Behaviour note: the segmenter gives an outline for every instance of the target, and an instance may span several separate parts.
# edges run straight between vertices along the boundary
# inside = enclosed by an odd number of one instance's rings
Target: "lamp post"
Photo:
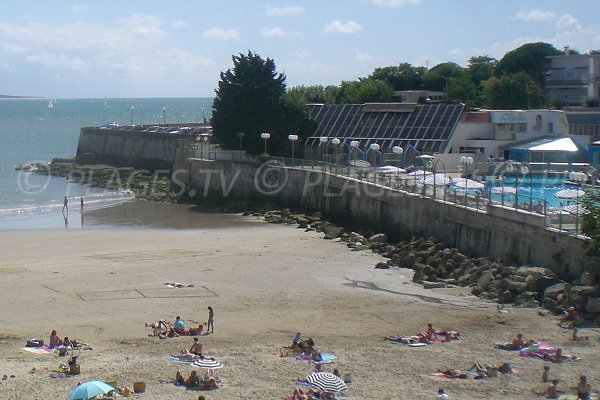
[[[377,151],[378,153],[380,149],[380,145],[376,143],[372,143],[369,147],[369,150],[372,150],[376,152],[375,156],[374,171],[374,183],[377,183],[377,170],[376,172],[377,164]]]
[[[334,156],[335,172],[337,175],[337,166],[338,146],[341,142],[340,139],[336,138],[332,138],[331,142],[334,146]],[[331,173],[331,168],[330,171]]]
[[[163,107],[163,125],[166,125],[166,107]]]
[[[202,111],[203,123],[206,124],[205,111],[205,107],[202,107]]]
[[[433,198],[435,201],[436,197],[436,192],[437,188],[436,185],[437,165],[439,163],[441,163],[443,168],[444,168],[444,178],[446,175],[446,169],[445,165],[441,159],[435,159],[435,161],[429,161],[432,163],[433,181]],[[444,187],[444,202],[446,199],[446,191]],[[445,181],[444,184],[445,186]]]
[[[464,193],[465,199],[465,207],[468,206],[468,202],[467,193],[468,183],[467,179],[468,175],[468,167],[473,164],[473,158],[469,156],[468,157],[464,156],[460,156],[460,162],[462,163],[463,167],[463,171],[465,179],[464,183],[465,189]]]
[[[265,156],[267,153],[267,140],[270,139],[270,133],[264,132],[260,134],[260,136],[264,141],[264,150]]]
[[[399,177],[400,161],[401,155],[403,154],[403,150],[402,147],[398,146],[393,146],[392,148],[392,152],[397,155],[397,173],[396,178],[397,176],[397,182],[399,181]]]
[[[569,172],[569,179],[577,183],[576,196],[576,238],[579,233],[579,217],[580,213],[579,196],[580,188],[583,183],[587,181],[587,174],[580,172]]]
[[[354,140],[350,142],[348,169],[348,176],[350,176],[350,169],[351,161],[354,160],[354,155],[353,157],[354,151],[354,150],[358,149],[359,143],[359,141]]]
[[[321,136],[319,140],[320,144],[319,145],[321,149],[321,153],[322,169],[326,168],[325,167],[325,151],[324,147],[327,142],[328,142],[328,139],[329,138]]]
[[[298,139],[298,135],[293,134],[289,134],[291,135],[288,135],[288,139],[290,140],[291,144],[292,163],[292,167],[293,166],[295,165],[295,161],[294,154],[295,143]]]
[[[131,109],[131,123],[130,123],[133,127],[134,115],[134,106],[132,106]]]
[[[239,141],[239,155],[241,161],[242,153],[242,140],[245,136],[245,132],[237,132],[236,135],[238,137]]]
[[[444,79],[445,83],[445,95],[446,99],[444,100],[448,100],[448,78],[444,76],[440,75],[441,78]]]

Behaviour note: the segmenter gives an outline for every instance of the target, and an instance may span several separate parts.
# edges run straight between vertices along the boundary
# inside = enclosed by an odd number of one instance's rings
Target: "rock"
[[[362,244],[366,244],[367,243],[367,239],[363,236],[355,232],[350,232],[350,234],[348,236],[348,242],[358,242]]]
[[[489,283],[494,279],[494,275],[491,270],[487,270],[489,271],[484,272],[481,276],[477,281],[477,288],[481,290],[488,286]]]
[[[585,309],[588,313],[593,314],[600,314],[600,298],[596,297],[591,297],[587,299],[587,302],[585,306]]]
[[[378,233],[368,238],[369,242],[380,243],[387,243],[388,241],[388,237],[387,235],[383,233]]]
[[[444,288],[447,286],[446,283],[442,282],[437,282],[424,281],[420,282],[423,284],[424,289]]]
[[[570,290],[568,294],[569,301],[571,306],[573,306],[577,309],[583,309],[587,302],[589,297],[597,297],[600,295],[599,288],[591,286],[571,286]]]
[[[585,286],[592,286],[595,284],[596,278],[596,274],[595,274],[591,272],[584,272],[581,277],[581,284]]]
[[[378,262],[375,267],[375,269],[390,269],[390,265],[385,262]]]
[[[325,239],[333,239],[339,237],[343,232],[343,228],[341,227],[336,226],[332,224],[329,224],[325,225],[323,230],[325,234]]]

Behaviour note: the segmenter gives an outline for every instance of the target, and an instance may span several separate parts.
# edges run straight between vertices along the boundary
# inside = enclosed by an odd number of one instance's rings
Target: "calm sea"
[[[0,228],[14,226],[16,221],[21,220],[16,225],[23,226],[24,219],[39,220],[54,215],[60,215],[65,195],[77,211],[80,197],[85,197],[86,209],[107,207],[127,200],[132,196],[125,192],[99,190],[67,183],[65,178],[49,177],[15,170],[16,165],[32,162],[47,162],[56,157],[74,157],[76,152],[80,128],[84,126],[99,126],[112,122],[123,124],[156,124],[163,123],[163,119],[169,124],[192,122],[200,122],[203,117],[209,118],[212,105],[212,98],[152,98],[148,99],[53,99],[50,107],[50,99],[0,99]]]

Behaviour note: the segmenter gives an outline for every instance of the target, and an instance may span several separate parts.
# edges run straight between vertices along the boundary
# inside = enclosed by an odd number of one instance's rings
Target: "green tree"
[[[457,100],[470,106],[478,105],[478,90],[474,83],[470,80],[469,76],[460,77],[448,78],[448,91],[447,96],[448,100]]]
[[[596,255],[600,254],[600,191],[595,189],[587,189],[581,200],[584,211],[581,215],[582,221],[582,232],[587,236],[591,238],[593,243],[592,247],[589,252],[590,255]]]
[[[504,56],[496,65],[495,74],[498,77],[505,75],[511,75],[520,72],[526,72],[539,86],[544,87],[545,81],[545,75],[551,62],[547,57],[561,54],[561,52],[550,44],[541,42],[529,43],[521,46],[514,50],[508,52]]]
[[[385,82],[370,78],[361,78],[357,81],[342,81],[340,88],[340,102],[343,103],[358,104],[370,102],[390,102],[393,96],[393,90],[391,86]]]
[[[263,59],[259,55],[249,51],[247,55],[241,54],[232,57],[234,67],[220,73],[220,79],[213,104],[212,119],[212,125],[214,133],[214,140],[219,143],[225,148],[238,148],[239,141],[237,132],[245,132],[244,147],[249,153],[260,153],[264,151],[264,144],[260,136],[260,132],[268,132],[272,135],[268,143],[270,152],[275,154],[282,147],[281,143],[287,140],[287,135],[295,129],[300,129],[307,126],[308,116],[304,107],[299,107],[298,102],[284,96],[286,91],[285,76],[281,73],[276,72],[275,62],[271,58]],[[295,131],[299,136],[306,136],[306,131]]]
[[[415,67],[408,63],[402,63],[397,66],[391,66],[379,68],[376,68],[369,77],[370,78],[385,82],[391,86],[395,91],[412,90],[418,90],[423,88],[423,76],[427,70],[423,67]]]
[[[327,103],[331,104],[335,103],[338,95],[339,89],[337,86],[331,85],[325,87],[321,85],[306,86],[302,85],[288,89],[287,94],[295,98],[300,99],[305,103]]]
[[[494,76],[495,67],[497,63],[497,60],[491,57],[487,56],[474,56],[468,59],[467,66],[467,73],[469,74],[471,82],[478,88],[482,82],[485,81]]]
[[[462,67],[455,63],[448,62],[446,63],[438,64],[430,69],[424,74],[423,79],[424,89],[445,92],[447,84],[449,85],[449,78],[461,78],[465,76],[466,72]]]
[[[484,82],[483,95],[483,101],[486,107],[497,109],[526,109],[544,107],[546,103],[546,97],[542,88],[525,72],[521,72],[508,76],[494,77]]]

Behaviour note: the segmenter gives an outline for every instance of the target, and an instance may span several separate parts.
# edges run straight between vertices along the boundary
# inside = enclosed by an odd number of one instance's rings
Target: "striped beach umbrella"
[[[578,189],[566,189],[560,191],[556,193],[555,197],[562,199],[574,199],[582,197],[586,193],[582,190]]]
[[[339,377],[329,372],[315,372],[307,375],[307,382],[312,385],[320,389],[328,392],[337,393],[346,389],[347,387],[343,380]]]
[[[508,186],[496,186],[498,187],[493,187],[491,188],[491,192],[497,194],[514,194],[516,193],[516,189],[514,187]]]
[[[451,183],[453,183],[456,187],[464,189],[482,189],[485,187],[483,183],[469,179],[465,178],[453,178]]]
[[[425,175],[420,181],[420,183],[426,185],[431,185],[442,186],[446,185],[449,181],[445,174],[441,173],[435,173],[437,174],[433,174]]]
[[[205,358],[194,361],[192,364],[194,367],[212,369],[222,368],[224,364],[222,364],[215,359],[213,358],[206,358],[205,356]]]

